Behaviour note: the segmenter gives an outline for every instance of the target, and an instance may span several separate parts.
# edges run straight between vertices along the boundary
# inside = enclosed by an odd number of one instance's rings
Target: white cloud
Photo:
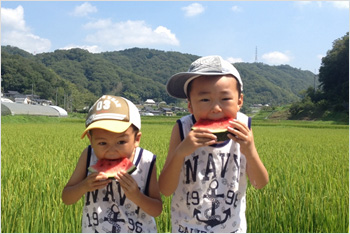
[[[98,53],[102,52],[100,48],[98,47],[100,46],[94,45],[93,46],[83,45],[83,46],[71,44],[69,45],[68,45],[62,48],[59,49],[64,50],[69,50],[74,48],[78,48],[87,50],[91,53]]]
[[[243,62],[243,59],[241,58],[236,58],[230,57],[226,59],[228,62],[232,63],[236,63]]]
[[[349,9],[349,1],[331,1],[331,5],[332,3],[334,7],[341,9]]]
[[[110,48],[114,50],[117,49],[123,49],[129,46],[133,46],[147,47],[153,45],[157,45],[161,44],[166,45],[172,45],[177,46],[180,44],[174,33],[173,34],[170,30],[163,26],[159,26],[154,30],[150,27],[146,25],[145,21],[133,21],[129,20],[125,22],[118,22],[114,23],[108,19],[106,20],[99,20],[95,22],[91,22],[84,25],[84,28],[94,30],[96,31],[87,35],[86,40],[89,43],[100,45],[100,47],[105,47],[102,49]]]
[[[91,5],[90,3],[86,2],[76,7],[75,8],[73,12],[72,11],[72,15],[79,17],[83,17],[88,15],[88,14],[97,12],[97,8],[96,7]]]
[[[267,53],[262,55],[262,59],[268,63],[268,64],[272,64],[276,65],[281,64],[285,64],[291,61],[291,57],[284,53],[276,51],[273,52]]]
[[[308,5],[312,3],[312,1],[295,1],[294,4],[298,6],[303,7],[303,6]]]
[[[22,6],[19,6],[15,9],[13,9],[1,8],[1,25],[3,28],[4,29],[11,29],[19,31],[26,31],[28,30],[25,24],[24,17],[24,10]]]
[[[317,55],[318,60],[319,58],[321,61],[323,57],[326,57],[324,56],[326,55],[321,54]]]
[[[186,7],[184,7],[181,9],[185,12],[185,16],[188,17],[193,17],[200,14],[204,12],[205,9],[201,4],[197,3],[192,3],[192,4]]]
[[[28,52],[33,53],[38,53],[45,52],[49,50],[51,46],[50,40],[41,37],[33,34],[28,26],[27,27],[24,18],[24,10],[21,5],[14,9],[5,8],[1,8],[1,28],[2,34],[1,41],[2,45],[9,45],[18,47]]]
[[[86,29],[99,29],[111,27],[113,24],[111,20],[109,19],[102,19],[92,22],[86,23],[83,27]]]
[[[298,7],[302,9],[307,6],[311,6],[311,7],[315,6],[315,4],[320,8],[324,7],[328,7],[330,6],[329,4],[334,7],[340,9],[349,9],[349,1],[295,1],[294,4]]]
[[[242,12],[242,8],[241,8],[237,6],[232,6],[231,9],[233,12]]]
[[[170,32],[172,31],[163,26],[158,26],[154,31],[154,33],[157,35],[156,40],[159,41],[155,43],[162,43],[166,44],[170,43],[172,45],[179,45],[179,42],[174,34]]]

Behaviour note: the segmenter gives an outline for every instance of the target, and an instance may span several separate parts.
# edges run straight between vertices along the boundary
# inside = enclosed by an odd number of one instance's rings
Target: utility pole
[[[316,80],[317,74],[316,76],[316,71],[315,69],[314,82],[314,94],[316,91]]]
[[[255,63],[259,62],[258,61],[257,54],[257,47],[256,45],[255,56]]]

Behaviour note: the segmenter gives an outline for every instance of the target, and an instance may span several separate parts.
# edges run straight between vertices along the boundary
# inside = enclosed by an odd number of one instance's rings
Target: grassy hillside
[[[55,101],[57,93],[58,105],[62,106],[64,95],[68,95],[72,101],[74,109],[80,109],[87,105],[91,105],[93,101],[103,94],[121,95],[135,102],[139,103],[151,98],[157,101],[165,101],[169,103],[174,103],[180,100],[170,97],[165,90],[165,85],[170,76],[178,72],[187,71],[190,63],[199,57],[195,55],[185,54],[177,52],[167,52],[158,50],[134,48],[121,51],[108,52],[93,54],[81,49],[59,50],[52,52],[32,55],[18,48],[7,46],[1,46],[2,68],[1,73],[4,93],[10,90],[25,93],[31,93],[32,89],[43,98]],[[303,71],[286,65],[272,66],[260,63],[236,63],[235,65],[240,73],[244,84],[245,106],[256,103],[279,105],[291,103],[299,99],[299,92],[313,86],[314,74],[309,71]]]

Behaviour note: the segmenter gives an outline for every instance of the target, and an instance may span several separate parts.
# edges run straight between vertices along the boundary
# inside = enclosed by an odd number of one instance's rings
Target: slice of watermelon
[[[114,160],[102,159],[98,160],[96,164],[92,166],[91,166],[87,169],[91,172],[101,172],[105,173],[108,177],[109,178],[114,178],[114,177],[119,171],[124,170],[128,173],[131,174],[137,169],[135,165],[127,158],[122,158]]]
[[[192,129],[204,128],[208,129],[214,134],[217,136],[217,141],[224,141],[229,139],[227,136],[228,132],[229,133],[227,129],[230,125],[229,122],[233,120],[233,118],[229,118],[228,117],[220,119],[217,120],[213,120],[205,119],[197,121],[192,127]]]

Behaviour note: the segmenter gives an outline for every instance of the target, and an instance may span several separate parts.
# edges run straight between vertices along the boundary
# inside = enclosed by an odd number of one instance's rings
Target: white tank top
[[[119,233],[138,232],[157,232],[156,224],[154,218],[146,213],[127,198],[126,197],[119,183],[115,179],[105,187],[105,188],[86,193],[85,196],[82,221],[82,232],[87,232],[91,233],[95,232],[115,232]],[[149,183],[153,166],[155,166],[156,156],[149,151],[138,147],[136,150],[135,156],[133,162],[138,169],[132,173],[132,177],[134,178],[142,192],[147,195],[148,191]],[[87,167],[95,164],[98,160],[92,148],[89,145],[89,150],[87,163]],[[92,157],[89,159],[90,152]]]
[[[185,158],[183,168],[182,166],[178,187],[173,195],[171,207],[172,221],[172,232],[213,232],[217,233],[228,232],[246,232],[246,221],[245,216],[246,202],[245,197],[247,185],[246,172],[246,160],[244,155],[240,153],[240,145],[231,140],[228,140],[222,143],[210,146],[198,148],[195,152]],[[191,114],[178,120],[180,131],[181,141],[188,134],[196,120]],[[251,119],[242,113],[238,113],[236,118],[246,123],[250,129]]]

